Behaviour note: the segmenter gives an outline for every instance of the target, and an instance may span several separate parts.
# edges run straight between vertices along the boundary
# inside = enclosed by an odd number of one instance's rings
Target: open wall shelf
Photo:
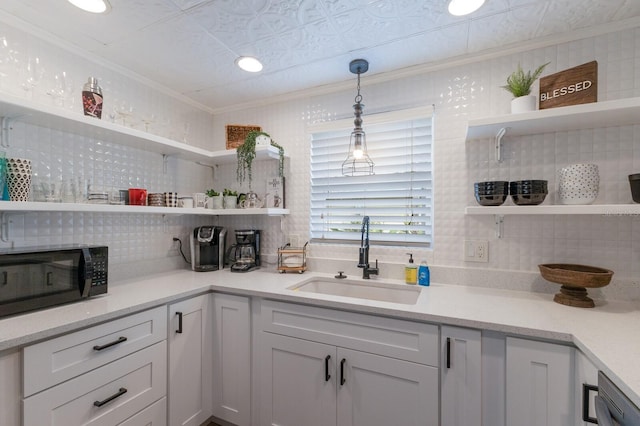
[[[0,94],[0,117],[2,117],[2,142],[6,146],[11,121],[19,121],[86,137],[94,138],[147,151],[210,165],[233,163],[237,161],[236,150],[210,151],[139,130],[123,126],[119,124],[82,115],[76,112],[39,104],[35,104],[31,101],[6,94]],[[279,150],[272,146],[256,148],[256,160],[271,159],[279,159]]]
[[[546,109],[517,114],[510,114],[493,117],[469,120],[467,131],[467,140],[488,138],[495,137],[502,128],[506,129],[506,136],[517,136],[582,129],[629,125],[640,123],[640,97],[614,100]]]

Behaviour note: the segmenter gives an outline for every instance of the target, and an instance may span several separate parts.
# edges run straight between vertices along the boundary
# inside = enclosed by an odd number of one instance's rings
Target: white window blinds
[[[311,199],[310,220],[311,240],[317,242],[333,242],[360,241],[362,216],[370,216],[370,240],[379,244],[431,246],[432,237],[432,109],[418,109],[364,117],[363,128],[366,134],[368,153],[375,164],[374,169],[375,174],[370,176],[343,176],[341,166],[347,154],[352,121],[348,120],[325,123],[312,129],[311,156]]]

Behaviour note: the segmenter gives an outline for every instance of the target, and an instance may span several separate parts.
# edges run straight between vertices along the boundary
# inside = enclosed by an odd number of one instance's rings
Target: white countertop
[[[334,275],[307,272],[301,275],[296,273],[280,274],[276,272],[256,271],[245,274],[230,273],[228,270],[204,273],[182,270],[109,285],[109,294],[84,301],[11,317],[0,320],[0,351],[23,346],[40,340],[177,300],[213,291],[274,299],[442,324],[496,331],[516,335],[575,344],[601,370],[617,384],[636,405],[640,406],[640,341],[637,337],[637,329],[640,325],[640,303],[596,300],[596,307],[589,309],[565,306],[553,302],[553,296],[548,294],[432,283],[430,287],[423,287],[415,306],[294,291],[286,288],[315,276],[330,277]],[[405,286],[401,281],[383,280]]]

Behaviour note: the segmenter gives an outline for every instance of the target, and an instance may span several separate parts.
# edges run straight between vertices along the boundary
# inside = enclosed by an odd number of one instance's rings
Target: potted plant
[[[205,191],[207,197],[206,206],[211,209],[223,209],[223,197],[221,193],[216,191],[213,189],[209,189]]]
[[[241,184],[246,180],[248,180],[250,190],[251,190],[252,176],[252,163],[255,157],[256,141],[260,139],[264,141],[267,140],[270,145],[279,149],[279,176],[283,177],[284,159],[284,148],[278,144],[265,132],[252,131],[248,133],[242,146],[237,147],[237,181]]]
[[[236,208],[238,195],[237,191],[234,191],[230,189],[225,188],[223,191],[223,205],[225,209],[231,209]]]
[[[549,62],[540,66],[534,71],[529,71],[525,73],[520,64],[518,64],[518,68],[507,79],[507,83],[503,88],[513,94],[514,98],[511,104],[511,109],[512,113],[531,111],[536,109],[536,99],[535,95],[531,95],[531,87],[537,78],[540,76],[544,69],[549,63]]]

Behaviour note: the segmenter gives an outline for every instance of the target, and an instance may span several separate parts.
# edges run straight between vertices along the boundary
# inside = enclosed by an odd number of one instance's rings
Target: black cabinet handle
[[[176,333],[182,334],[183,330],[182,319],[183,321],[183,316],[182,312],[176,312],[176,314],[178,317],[178,328],[176,331]]]
[[[451,338],[449,337],[447,337],[446,344],[446,368],[449,369],[451,368]]]
[[[121,336],[116,340],[106,344],[102,345],[96,345],[92,347],[96,351],[100,351],[127,341],[126,337]]]
[[[344,373],[344,365],[347,359],[343,358],[340,363],[340,384],[343,385],[344,385],[346,381]]]
[[[118,392],[111,396],[101,401],[96,401],[92,404],[97,407],[100,407],[127,393],[127,389],[125,388],[120,388]]]
[[[598,424],[598,420],[595,418],[589,416],[590,401],[589,397],[590,391],[598,391],[598,386],[586,384],[583,384],[582,395],[583,396],[582,401],[582,420],[586,422],[591,423]]]
[[[326,382],[330,380],[331,376],[329,373],[329,361],[331,357],[330,355],[327,355],[325,359],[325,382]]]

